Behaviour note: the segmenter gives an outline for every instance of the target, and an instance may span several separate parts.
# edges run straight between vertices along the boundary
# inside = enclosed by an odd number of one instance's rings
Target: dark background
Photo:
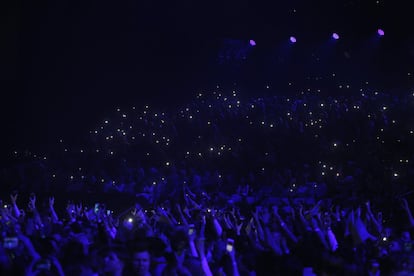
[[[114,108],[133,105],[142,105],[148,102],[157,104],[176,103],[190,98],[198,89],[237,82],[241,90],[252,91],[270,82],[281,89],[287,80],[305,77],[311,73],[323,73],[339,70],[351,78],[366,77],[372,79],[385,88],[411,86],[406,72],[412,72],[414,41],[408,1],[318,1],[275,1],[263,2],[242,0],[236,1],[72,1],[22,1],[4,0],[0,12],[2,42],[0,46],[1,131],[2,139],[1,151],[2,161],[6,165],[11,151],[15,149],[42,150],[62,137],[74,143]],[[257,43],[245,59],[222,60],[223,42],[227,39],[234,39],[242,49],[253,38]],[[323,45],[334,30],[342,36],[331,56],[327,57]],[[287,52],[284,45],[292,33],[299,38],[293,52]],[[387,33],[379,43],[375,32],[380,25]]]

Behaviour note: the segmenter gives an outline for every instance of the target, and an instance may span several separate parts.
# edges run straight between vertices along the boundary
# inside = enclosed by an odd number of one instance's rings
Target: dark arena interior
[[[414,175],[414,36],[409,1],[362,0],[224,1],[67,1],[42,1],[4,0],[0,6],[0,29],[2,36],[0,47],[1,130],[0,157],[0,275],[141,275],[145,276],[194,275],[258,276],[263,275],[414,275],[414,216],[414,190],[411,186]]]

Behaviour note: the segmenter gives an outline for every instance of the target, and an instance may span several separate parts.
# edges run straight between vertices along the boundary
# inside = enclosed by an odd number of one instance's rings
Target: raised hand
[[[236,211],[234,207],[233,206],[230,212],[230,213],[234,218],[236,214]]]
[[[11,203],[14,205],[16,205],[17,198],[18,194],[16,193],[12,194],[10,196]]]
[[[340,206],[338,205],[335,206],[335,211],[334,215],[337,221],[340,221],[341,219]]]
[[[320,205],[322,202],[322,200],[319,200],[315,205],[310,211],[311,215],[314,216],[318,214],[319,213]]]
[[[209,209],[209,212],[208,212],[212,218],[215,218],[217,214],[217,210],[214,208]]]
[[[251,235],[249,234],[251,233],[254,226],[253,227],[254,222],[254,218],[252,217],[247,224],[245,228],[245,231],[247,235]]]
[[[327,228],[331,227],[332,221],[329,213],[325,213],[323,217],[323,223],[326,228]]]
[[[36,210],[36,196],[33,192],[30,196],[28,206],[29,210],[32,211]]]
[[[268,224],[270,220],[270,215],[268,211],[264,211],[266,212],[262,212],[260,216],[260,217],[263,222],[263,223]]]
[[[137,213],[137,207],[134,207],[131,212],[131,213],[134,217]]]
[[[58,215],[57,214],[54,209],[54,197],[52,196],[50,197],[49,198],[49,210],[51,214],[52,219],[54,223],[58,223],[59,221]]]
[[[184,189],[185,194],[188,196],[188,195],[194,198],[195,197],[197,196],[190,190],[188,186],[187,185]]]
[[[82,203],[80,203],[76,205],[76,213],[79,215],[81,215],[83,210]]]
[[[256,211],[252,212],[253,217],[257,220],[259,219],[260,211],[260,206],[256,206],[255,210]]]
[[[73,203],[69,202],[68,203],[66,207],[66,210],[68,214],[68,215],[73,221],[76,217],[75,206]]]
[[[194,241],[196,238],[196,231],[194,227],[194,225],[190,225],[188,229],[188,238],[190,242]]]
[[[296,212],[295,213],[295,209],[293,206],[289,209],[291,210],[291,214],[292,218],[295,218]]]
[[[170,244],[169,240],[164,233],[162,233],[162,232],[158,234],[158,238],[162,240],[167,246]]]
[[[184,214],[187,215],[188,218],[191,218],[191,216],[188,208],[186,206],[183,211]]]
[[[12,212],[15,217],[18,218],[21,216],[21,212],[18,207],[16,201],[17,203],[17,196],[18,196],[17,192],[13,192],[10,196],[11,204],[12,208]]]
[[[237,235],[240,235],[241,231],[242,228],[244,223],[242,222],[241,221],[238,225],[236,222],[236,231]]]
[[[197,250],[201,258],[204,256],[205,256],[205,238],[200,236],[200,237],[197,238],[195,243],[196,247]]]
[[[224,214],[223,217],[224,223],[226,224],[227,228],[232,229],[233,229],[233,225],[230,219],[229,220],[229,216],[228,214]]]
[[[304,216],[303,209],[303,205],[300,204],[298,207],[298,211],[299,215],[303,217]]]
[[[315,229],[319,229],[319,225],[318,221],[314,218],[312,218],[311,221],[312,228],[315,230]]]
[[[50,197],[49,198],[49,206],[50,208],[54,208],[54,197],[52,196]]]

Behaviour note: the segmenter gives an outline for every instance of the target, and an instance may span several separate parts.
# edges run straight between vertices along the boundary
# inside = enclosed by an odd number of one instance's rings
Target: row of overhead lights
[[[340,37],[340,35],[338,33],[334,32],[331,36],[334,40],[338,40]],[[378,31],[377,32],[378,36],[384,36],[385,34],[384,30],[380,28],[376,30]],[[294,36],[290,36],[289,39],[291,43],[295,43],[297,42],[297,38]],[[249,42],[250,46],[256,46],[256,41],[252,39]]]

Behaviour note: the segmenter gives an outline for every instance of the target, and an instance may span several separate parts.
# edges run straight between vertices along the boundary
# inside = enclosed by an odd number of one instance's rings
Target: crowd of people
[[[413,114],[414,94],[410,92],[393,94],[363,86],[356,88],[341,83],[342,94],[329,95],[316,85],[289,95],[269,95],[253,98],[240,95],[234,88],[228,94],[217,87],[211,92],[199,92],[191,102],[178,108],[163,109],[155,106],[120,108],[94,128],[82,144],[69,146],[62,138],[48,154],[36,154],[25,151],[14,152],[17,165],[3,170],[1,177],[4,184],[1,214],[2,243],[1,250],[2,273],[53,275],[337,275],[414,275],[414,250],[411,232],[414,222],[410,209],[414,133]],[[21,208],[26,200],[29,206]]]
[[[17,202],[18,194],[10,195],[10,206],[4,206],[1,216],[2,226],[1,275],[299,275],[304,271],[308,271],[306,275],[365,275],[398,275],[410,275],[414,265],[412,256],[414,248],[409,229],[414,223],[408,202],[404,199],[401,206],[407,216],[406,227],[398,227],[383,217],[379,206],[371,206],[369,201],[355,208],[332,204],[325,199],[310,205],[285,202],[283,206],[276,204],[255,205],[253,209],[247,199],[248,189],[242,189],[236,194],[242,199],[237,203],[217,203],[206,194],[200,197],[187,188],[185,200],[183,204],[169,202],[154,208],[148,208],[137,204],[121,213],[114,213],[103,204],[87,205],[68,203],[64,214],[60,217],[55,210],[53,197],[49,198],[44,207],[39,209],[36,195],[31,193],[27,208],[20,208]]]

